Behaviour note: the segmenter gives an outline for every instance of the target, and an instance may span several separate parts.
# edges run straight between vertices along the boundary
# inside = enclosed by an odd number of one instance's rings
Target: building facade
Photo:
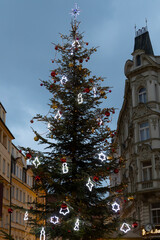
[[[33,181],[33,174],[31,168],[27,166],[27,160],[23,155],[12,142],[14,137],[7,127],[5,123],[6,123],[6,112],[2,104],[0,102],[0,229],[13,236],[15,240],[20,240],[24,239],[29,240],[34,240],[36,237],[30,234],[30,229],[27,224],[27,221],[24,221],[25,210],[30,209],[32,205],[36,198],[36,194],[32,191]],[[2,233],[0,233],[0,240],[4,239]]]
[[[147,28],[146,26],[136,32],[134,48],[132,55],[132,60],[127,60],[125,64],[125,74],[126,78],[125,82],[124,101],[119,115],[117,127],[117,136],[116,141],[118,145],[118,154],[126,159],[126,166],[119,172],[118,176],[113,174],[111,181],[112,185],[118,184],[125,181],[128,185],[125,192],[130,194],[132,200],[127,202],[122,211],[122,218],[124,219],[130,216],[138,223],[138,227],[132,229],[132,233],[136,233],[138,240],[138,237],[142,239],[160,239],[160,56],[156,56],[155,57]]]

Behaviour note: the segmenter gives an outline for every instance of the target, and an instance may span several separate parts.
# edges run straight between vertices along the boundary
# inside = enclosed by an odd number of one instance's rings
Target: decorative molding
[[[154,128],[155,131],[158,123],[158,119],[155,117],[151,117],[153,118],[150,118],[153,126]]]
[[[139,155],[140,160],[146,161],[145,160],[151,159],[152,154],[152,150],[150,145],[148,144],[141,144],[143,145],[139,145],[137,151]]]

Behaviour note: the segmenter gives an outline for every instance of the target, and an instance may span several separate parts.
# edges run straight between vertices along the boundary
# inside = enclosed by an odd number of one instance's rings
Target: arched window
[[[138,55],[136,57],[136,66],[140,66],[141,64],[141,57],[142,56]]]
[[[139,93],[139,103],[146,103],[146,88],[140,88]]]

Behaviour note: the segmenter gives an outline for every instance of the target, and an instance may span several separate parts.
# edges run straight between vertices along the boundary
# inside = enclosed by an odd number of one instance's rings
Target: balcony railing
[[[151,181],[147,181],[149,182],[142,182],[142,189],[146,189],[154,187],[153,186],[153,182]]]

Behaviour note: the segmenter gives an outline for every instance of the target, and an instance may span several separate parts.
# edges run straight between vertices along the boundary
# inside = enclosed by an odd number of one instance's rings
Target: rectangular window
[[[20,166],[16,165],[16,176],[19,177],[19,167]]]
[[[10,175],[10,170],[9,163],[7,163],[7,177],[11,176]]]
[[[159,225],[160,223],[160,203],[155,203],[151,205],[151,209],[152,223],[155,224]]]
[[[149,131],[149,123],[147,122],[143,122],[145,123],[141,123],[139,126],[140,140],[141,141],[142,141],[146,140],[150,138]]]
[[[12,194],[12,198],[14,198],[15,194],[15,188],[16,187],[12,186],[11,193]]]
[[[11,154],[14,158],[14,148],[12,146],[12,150]]]
[[[9,200],[9,189],[7,187],[6,192],[6,199]]]
[[[152,168],[151,161],[146,161],[148,162],[143,162],[142,165],[142,181],[148,181],[152,180]]]
[[[6,163],[5,159],[3,159],[3,174],[5,174],[5,170],[6,166],[5,167]]]
[[[16,223],[18,223],[18,210],[16,213]]]
[[[26,202],[25,197],[25,192],[23,192],[23,203],[25,203]]]
[[[3,132],[3,144],[6,149],[7,147],[7,134],[6,136]]]
[[[18,196],[19,194],[18,193],[19,191],[17,187],[16,189],[16,200],[18,200]]]
[[[10,140],[8,140],[8,153],[10,153]]]
[[[22,191],[20,189],[20,200],[22,203]]]
[[[20,168],[20,178],[22,181],[22,168]]]

